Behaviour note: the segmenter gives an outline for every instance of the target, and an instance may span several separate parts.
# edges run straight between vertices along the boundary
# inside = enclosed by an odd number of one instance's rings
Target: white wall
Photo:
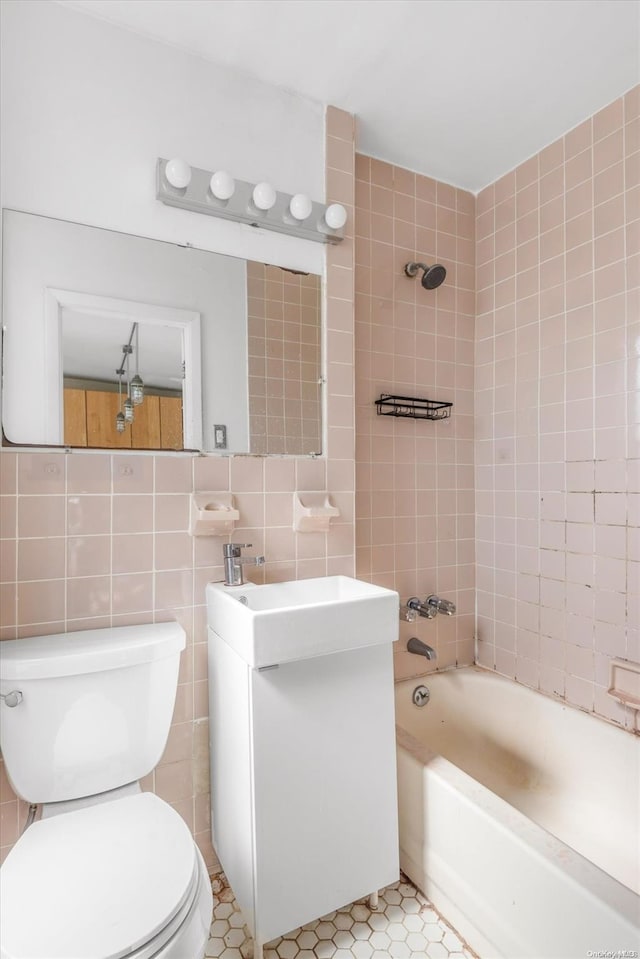
[[[264,179],[286,193],[306,192],[315,200],[324,201],[324,122],[322,106],[143,36],[45,0],[4,0],[2,7],[2,191],[2,206],[162,239],[313,272],[323,273],[324,246],[164,206],[155,199],[155,158],[181,156],[193,165],[207,169],[226,169],[237,178],[254,182]]]

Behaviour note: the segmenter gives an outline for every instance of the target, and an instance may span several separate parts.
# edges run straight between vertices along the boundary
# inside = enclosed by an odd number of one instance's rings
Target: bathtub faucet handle
[[[412,608],[408,605],[400,606],[400,620],[403,622],[413,623],[416,622],[418,615],[417,611]]]
[[[413,611],[422,617],[429,619],[434,618],[438,611],[434,606],[429,604],[428,600],[422,601],[417,597],[411,597],[407,602],[407,609]],[[407,618],[407,621],[414,621]]]
[[[434,615],[438,612],[450,616],[456,612],[456,607],[454,603],[446,599],[442,599],[436,595],[433,594],[426,598],[426,604],[434,610]]]

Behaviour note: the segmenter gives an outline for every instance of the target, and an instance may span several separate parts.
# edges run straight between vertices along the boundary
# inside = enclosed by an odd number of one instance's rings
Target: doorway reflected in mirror
[[[184,363],[182,347],[182,331],[177,327],[158,326],[105,317],[102,323],[94,323],[79,308],[62,309],[63,390],[64,400],[64,445],[73,447],[180,450],[184,449],[182,383],[184,376]],[[88,333],[91,329],[94,337],[89,344]]]

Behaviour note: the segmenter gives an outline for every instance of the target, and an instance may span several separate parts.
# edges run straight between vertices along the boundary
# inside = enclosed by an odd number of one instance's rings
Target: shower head
[[[431,266],[421,263],[411,262],[406,264],[404,270],[406,275],[410,277],[415,277],[419,269],[423,269],[423,275],[421,279],[422,286],[426,289],[434,289],[440,286],[443,282],[446,276],[446,268],[438,263]]]

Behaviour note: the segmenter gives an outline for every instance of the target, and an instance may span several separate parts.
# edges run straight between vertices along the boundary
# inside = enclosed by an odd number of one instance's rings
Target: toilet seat
[[[191,909],[201,883],[199,860],[193,838],[181,817],[170,806],[152,793],[142,793],[57,815],[34,823],[21,837],[8,856],[0,872],[0,900],[2,904],[2,959],[119,959],[133,955],[138,959],[155,956],[177,931]]]

